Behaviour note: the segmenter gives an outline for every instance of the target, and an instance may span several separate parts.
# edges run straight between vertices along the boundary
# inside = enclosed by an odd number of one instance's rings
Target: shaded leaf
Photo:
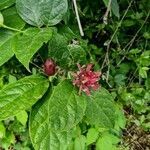
[[[81,46],[73,44],[69,44],[71,45],[68,45],[67,49],[68,47],[68,49],[73,62],[75,63],[73,64],[81,63],[86,61],[86,52],[85,51]]]
[[[119,18],[120,16],[119,10],[119,6],[117,0],[112,0],[111,7],[112,11],[115,16]]]
[[[70,61],[70,60],[69,56],[70,58],[69,50],[67,48],[67,41],[62,35],[58,34],[55,33],[49,42],[49,57],[54,58],[57,62],[58,65],[63,67],[67,66],[69,61]]]
[[[74,44],[69,44],[69,35],[65,35],[64,33],[64,36],[58,33],[55,33],[49,42],[49,57],[50,57],[54,58],[57,62],[58,65],[64,68],[68,67],[66,66],[71,66],[75,64],[76,65],[78,63],[82,63],[84,62],[85,64],[86,58],[86,53],[85,51],[80,45],[76,44],[72,43]]]
[[[111,3],[111,9],[114,15],[119,18],[120,16],[119,10],[119,6],[117,0],[112,0]],[[108,7],[109,1],[110,0],[103,0],[103,2],[104,2],[106,7]]]
[[[147,67],[141,67],[139,70],[139,75],[143,78],[147,78],[147,71],[150,69]]]
[[[6,9],[7,8],[14,4],[16,0],[0,0],[0,10]]]
[[[66,40],[71,41],[73,39],[77,38],[78,36],[72,31],[74,30],[72,30],[67,26],[63,25],[65,26],[60,25],[59,27],[58,25],[58,33],[62,35]]]

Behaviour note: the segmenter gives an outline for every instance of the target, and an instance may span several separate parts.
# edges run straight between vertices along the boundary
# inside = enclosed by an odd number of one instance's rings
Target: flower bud
[[[56,65],[53,59],[47,59],[44,64],[43,66],[43,70],[44,72],[47,76],[51,76],[55,74],[56,72]]]

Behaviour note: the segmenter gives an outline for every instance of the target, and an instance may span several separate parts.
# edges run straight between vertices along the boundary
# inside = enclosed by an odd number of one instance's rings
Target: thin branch
[[[123,52],[128,46],[128,48],[125,54],[129,51],[133,44],[135,40],[139,33],[140,32],[147,21],[150,15],[150,11],[149,11],[143,23],[134,36],[131,40],[123,49]],[[125,59],[126,55],[119,61],[120,62],[116,65],[119,66],[124,59]]]
[[[103,19],[104,24],[106,24],[107,26],[108,22],[108,16],[111,9],[111,6],[112,0],[109,0],[109,1],[106,12],[105,13]]]
[[[109,60],[109,53],[110,45],[116,34],[124,19],[129,9],[130,8],[133,1],[134,0],[131,0],[128,6],[128,7],[125,12],[117,27],[116,28],[116,29],[111,37],[111,38],[107,44],[106,54],[102,65],[101,70],[103,69],[106,63],[107,63],[108,67],[108,73],[109,73],[110,66],[109,65],[110,61]],[[107,81],[108,79],[108,75],[107,76]]]
[[[80,31],[81,36],[84,36],[83,28],[82,27],[79,15],[77,5],[76,0],[73,0],[73,2],[75,10],[77,20],[79,29]]]

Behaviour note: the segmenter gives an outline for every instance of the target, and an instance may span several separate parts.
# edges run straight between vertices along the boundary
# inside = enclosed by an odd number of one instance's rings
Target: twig
[[[127,53],[129,51],[133,44],[137,36],[147,21],[150,15],[150,11],[149,11],[143,23],[134,36],[131,40],[123,49],[125,52],[125,50],[128,46],[128,48],[126,52]],[[124,56],[117,65],[118,66],[119,66],[121,62],[125,59],[126,56]]]
[[[112,0],[109,0],[106,12],[105,13],[103,19],[104,24],[106,24],[107,26],[108,22],[108,15],[111,9],[111,6]]]
[[[128,6],[128,7],[125,12],[117,27],[116,29],[111,37],[111,38],[107,44],[106,54],[102,65],[101,70],[104,68],[105,63],[107,63],[107,65],[111,62],[106,62],[109,61],[109,53],[110,45],[116,34],[124,19],[129,9],[130,8],[133,1],[134,0],[131,0]],[[108,66],[108,70],[110,67],[111,66]],[[109,70],[108,71],[109,73]],[[108,79],[108,76],[107,77]]]
[[[133,1],[134,0],[131,0],[128,6],[128,7],[125,12],[123,16],[116,29],[109,42],[109,45],[111,43],[115,36],[117,32],[123,21],[129,9],[130,8]]]
[[[76,0],[73,0],[73,2],[74,6],[77,19],[78,25],[80,32],[81,36],[84,36],[84,34],[81,23],[78,11]]]

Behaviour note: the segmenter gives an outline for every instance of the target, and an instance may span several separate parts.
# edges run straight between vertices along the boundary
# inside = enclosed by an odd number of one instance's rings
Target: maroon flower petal
[[[88,64],[87,66],[83,66],[81,67],[79,63],[78,65],[79,70],[76,74],[75,72],[73,76],[74,77],[73,84],[74,85],[78,87],[79,88],[79,92],[80,94],[82,90],[84,92],[88,95],[90,95],[90,91],[91,89],[96,90],[100,87],[99,83],[97,82],[100,80],[101,72],[94,72],[93,69],[93,64]]]

